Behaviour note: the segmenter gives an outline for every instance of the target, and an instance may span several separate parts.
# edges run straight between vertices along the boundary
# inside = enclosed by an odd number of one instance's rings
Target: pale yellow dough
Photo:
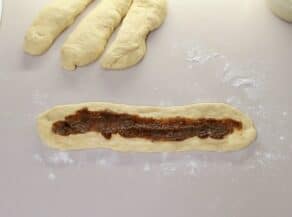
[[[53,0],[50,4],[43,8],[36,18],[31,26],[28,30],[25,37],[24,45],[24,49],[28,54],[35,55],[40,55],[49,49],[52,44],[57,37],[68,27],[73,23],[75,19],[85,8],[93,0]]]
[[[292,0],[267,0],[268,3],[273,13],[284,20],[290,22],[292,22]]]
[[[98,148],[107,148],[118,151],[149,152],[164,152],[187,151],[196,150],[225,152],[226,151],[232,151],[244,148],[253,142],[256,137],[256,131],[252,121],[249,117],[230,105],[220,103],[202,104],[198,104],[176,107],[150,107],[123,105],[119,104],[101,103],[88,103],[71,105],[57,106],[52,109],[40,114],[37,120],[37,126],[40,137],[49,147],[62,150],[72,150]],[[125,138],[118,135],[114,134],[110,140],[105,139],[100,133],[95,132],[91,132],[83,134],[64,136],[57,135],[52,132],[52,124],[57,121],[63,120],[68,115],[74,114],[77,111],[86,107],[91,111],[99,111],[107,109],[115,112],[133,114],[143,117],[162,118],[178,117],[183,117],[196,119],[201,118],[214,118],[219,119],[230,118],[242,122],[243,126],[243,130],[236,130],[230,135],[221,140],[211,139],[201,139],[197,137],[190,138],[183,141],[176,142],[174,141],[169,142],[161,141],[153,141],[141,138]]]
[[[115,29],[120,23],[122,19],[126,14],[133,0],[102,0],[90,14],[85,17],[77,27],[75,31],[72,33],[64,44],[61,51],[62,61],[63,67],[68,70],[74,70],[77,66],[81,66],[86,65],[93,62],[97,60],[104,50],[108,40]]]
[[[101,62],[102,68],[113,69],[121,69],[129,67],[134,65],[138,63],[144,56],[146,52],[146,39],[149,33],[160,26],[163,22],[166,16],[167,7],[166,0],[133,0],[133,3],[128,13],[123,22],[120,30],[115,40],[108,50],[107,50],[102,58]]]

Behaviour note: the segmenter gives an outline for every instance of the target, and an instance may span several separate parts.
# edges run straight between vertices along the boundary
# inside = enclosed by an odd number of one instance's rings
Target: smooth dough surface
[[[25,37],[24,44],[24,49],[28,54],[35,55],[39,55],[43,53],[48,50],[56,38],[68,27],[73,23],[75,19],[85,8],[93,0],[53,0],[50,4],[43,8],[36,18],[31,26],[28,30]]]
[[[39,115],[37,122],[37,126],[40,137],[45,144],[52,148],[63,150],[72,150],[96,148],[108,148],[113,150],[122,151],[145,152],[163,152],[186,151],[196,150],[211,151],[218,151],[218,152],[238,150],[247,146],[256,138],[256,131],[252,121],[249,117],[230,105],[219,103],[210,103],[196,104],[184,106],[172,107],[158,107],[136,106],[96,102],[94,103],[87,103],[71,105],[57,106]],[[64,136],[57,135],[52,132],[52,124],[57,121],[62,120],[67,116],[85,107],[92,111],[101,111],[107,109],[119,113],[125,113],[138,115],[142,117],[162,118],[179,117],[191,118],[195,119],[200,118],[215,118],[219,119],[230,118],[242,122],[243,126],[242,130],[236,130],[231,134],[220,140],[213,139],[209,138],[205,139],[201,139],[197,137],[193,137],[180,142],[170,141],[153,141],[141,138],[125,138],[115,134],[108,140],[103,137],[100,133],[94,132],[90,132],[83,134]]]
[[[63,46],[61,51],[62,61],[63,67],[68,70],[74,70],[77,66],[81,66],[86,65],[93,62],[97,60],[104,50],[109,38],[114,30],[120,23],[122,19],[126,14],[133,0],[102,0],[90,14],[85,17],[66,41]]]
[[[267,0],[270,7],[274,14],[283,19],[289,22],[292,22],[292,0]]]
[[[108,69],[122,69],[130,67],[138,63],[144,56],[146,52],[146,39],[149,33],[160,26],[163,22],[166,16],[167,7],[166,0],[133,0],[133,3],[128,13],[123,22],[120,30],[115,40],[108,50],[107,50],[102,58],[101,63],[102,67]]]

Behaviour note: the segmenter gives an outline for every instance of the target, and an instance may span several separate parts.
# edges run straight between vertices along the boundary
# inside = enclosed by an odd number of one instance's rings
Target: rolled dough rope
[[[42,141],[52,148],[64,150],[89,149],[94,148],[108,148],[113,150],[122,151],[147,152],[158,152],[189,151],[193,150],[214,151],[222,152],[225,151],[232,151],[244,148],[250,144],[256,137],[256,131],[252,121],[249,117],[230,105],[218,103],[195,104],[191,105],[175,107],[153,107],[135,106],[97,102],[95,103],[88,103],[71,105],[57,106],[39,115],[37,119],[37,126],[40,137]],[[102,111],[109,110],[116,113],[125,113],[142,117],[158,119],[179,117],[195,119],[205,118],[220,119],[230,119],[242,122],[242,130],[233,130],[233,133],[229,134],[222,139],[215,139],[209,138],[201,139],[198,137],[193,137],[180,141],[154,141],[142,138],[127,138],[123,137],[118,134],[112,134],[111,139],[106,139],[101,133],[95,132],[87,132],[83,134],[77,134],[66,136],[58,135],[52,131],[53,124],[58,121],[63,121],[66,116],[74,114],[85,107],[90,111]]]
[[[129,67],[134,65],[138,63],[144,56],[146,52],[146,39],[148,34],[152,31],[159,27],[163,22],[166,16],[166,0],[134,0],[132,5],[128,13],[123,22],[120,30],[118,34],[116,39],[110,47],[105,53],[101,60],[101,64],[103,68],[112,69],[121,69]]]
[[[52,44],[57,37],[68,27],[73,23],[75,19],[85,8],[93,0],[55,0],[41,10],[37,17],[31,26],[28,30],[25,37],[24,44],[24,49],[28,54],[35,55],[40,55],[49,49]]]
[[[268,3],[273,13],[282,19],[288,22],[292,22],[292,0],[267,0]]]
[[[133,0],[102,0],[92,12],[88,16],[84,18],[73,33],[72,33],[64,44],[61,52],[63,67],[68,70],[74,70],[77,66],[81,66],[86,65],[93,62],[97,60],[104,50],[108,40],[114,30],[120,23],[122,19],[126,14]]]

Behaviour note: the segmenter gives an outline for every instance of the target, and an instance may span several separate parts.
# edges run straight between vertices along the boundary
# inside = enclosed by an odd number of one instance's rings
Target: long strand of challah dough
[[[102,68],[113,69],[121,69],[129,67],[134,65],[140,61],[144,56],[146,52],[146,38],[149,33],[160,26],[163,22],[166,16],[166,0],[134,0],[132,5],[128,13],[123,22],[120,30],[118,34],[116,39],[111,46],[105,53],[101,61]]]
[[[90,14],[82,20],[80,24],[77,26],[76,30],[72,33],[64,44],[61,51],[62,61],[63,67],[68,70],[74,70],[77,66],[81,66],[86,65],[93,62],[98,59],[104,50],[108,40],[114,30],[120,23],[122,19],[126,14],[133,0],[102,0]]]
[[[239,110],[229,105],[220,103],[208,103],[171,107],[157,107],[126,105],[98,102],[91,102],[81,104],[57,106],[39,115],[37,119],[37,126],[40,137],[45,144],[52,148],[64,150],[71,150],[95,148],[107,148],[119,151],[149,152],[190,151],[194,150],[209,151],[234,151],[246,147],[253,142],[256,137],[256,130],[251,119]],[[232,124],[232,129],[227,125],[228,121],[235,122],[241,126],[238,128]],[[188,135],[192,132],[198,132],[201,136],[193,134],[180,140],[184,134]],[[224,132],[224,137],[210,136],[213,134],[219,134]],[[197,125],[189,125],[192,121],[197,121]],[[97,115],[104,113],[103,117]],[[224,124],[216,124],[218,121]]]
[[[24,45],[24,49],[28,54],[35,55],[40,55],[49,49],[52,44],[57,37],[68,27],[73,23],[75,19],[85,8],[93,0],[54,0],[54,1],[41,10],[41,11],[31,26],[28,30],[25,37]]]

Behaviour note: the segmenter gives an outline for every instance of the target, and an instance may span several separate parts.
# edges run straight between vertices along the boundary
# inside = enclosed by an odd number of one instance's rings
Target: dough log
[[[267,0],[269,6],[274,14],[284,20],[288,22],[292,22],[292,0]]]
[[[78,66],[83,66],[93,62],[97,60],[104,50],[108,40],[114,30],[120,23],[122,19],[126,14],[133,0],[102,0],[90,14],[85,17],[77,27],[75,31],[72,33],[64,44],[61,51],[62,61],[63,67],[68,70],[74,70]]]
[[[72,150],[96,148],[106,148],[119,151],[148,152],[163,152],[186,151],[196,150],[225,152],[226,151],[232,151],[244,148],[253,142],[256,137],[256,130],[251,119],[240,111],[230,105],[218,103],[208,103],[174,107],[155,107],[135,106],[97,102],[95,103],[88,103],[71,105],[57,106],[39,115],[37,119],[37,126],[40,137],[45,144],[52,148],[63,150]],[[157,141],[145,138],[137,137],[127,138],[121,134],[117,133],[107,137],[101,133],[92,131],[88,132],[84,131],[78,134],[64,135],[58,134],[53,130],[53,126],[58,122],[63,121],[69,117],[74,122],[70,123],[75,126],[79,125],[79,129],[83,129],[80,122],[76,121],[72,115],[85,108],[91,112],[95,112],[110,111],[117,114],[124,114],[135,115],[145,119],[164,120],[171,118],[186,118],[194,120],[203,120],[208,119],[213,120],[218,120],[231,119],[241,124],[241,128],[230,132],[229,134],[219,139],[207,137],[203,138],[196,136],[177,141]],[[107,126],[112,123],[107,122],[98,126]],[[219,131],[214,125],[211,130]],[[156,130],[159,125],[151,125]],[[87,122],[91,120],[85,118],[83,121]],[[147,134],[148,127],[144,128]],[[118,125],[110,125],[115,127]]]
[[[132,5],[128,13],[123,22],[120,30],[115,40],[108,50],[107,50],[102,58],[101,62],[102,68],[113,69],[121,69],[125,68],[130,67],[138,63],[144,56],[146,52],[146,39],[148,34],[152,31],[160,26],[163,22],[166,16],[166,0],[134,0]]]
[[[93,0],[55,0],[44,8],[42,10],[37,17],[27,32],[25,38],[24,45],[24,49],[28,54],[35,55],[40,55],[49,49],[52,44],[57,37],[68,27],[73,23],[75,19],[85,8]]]

